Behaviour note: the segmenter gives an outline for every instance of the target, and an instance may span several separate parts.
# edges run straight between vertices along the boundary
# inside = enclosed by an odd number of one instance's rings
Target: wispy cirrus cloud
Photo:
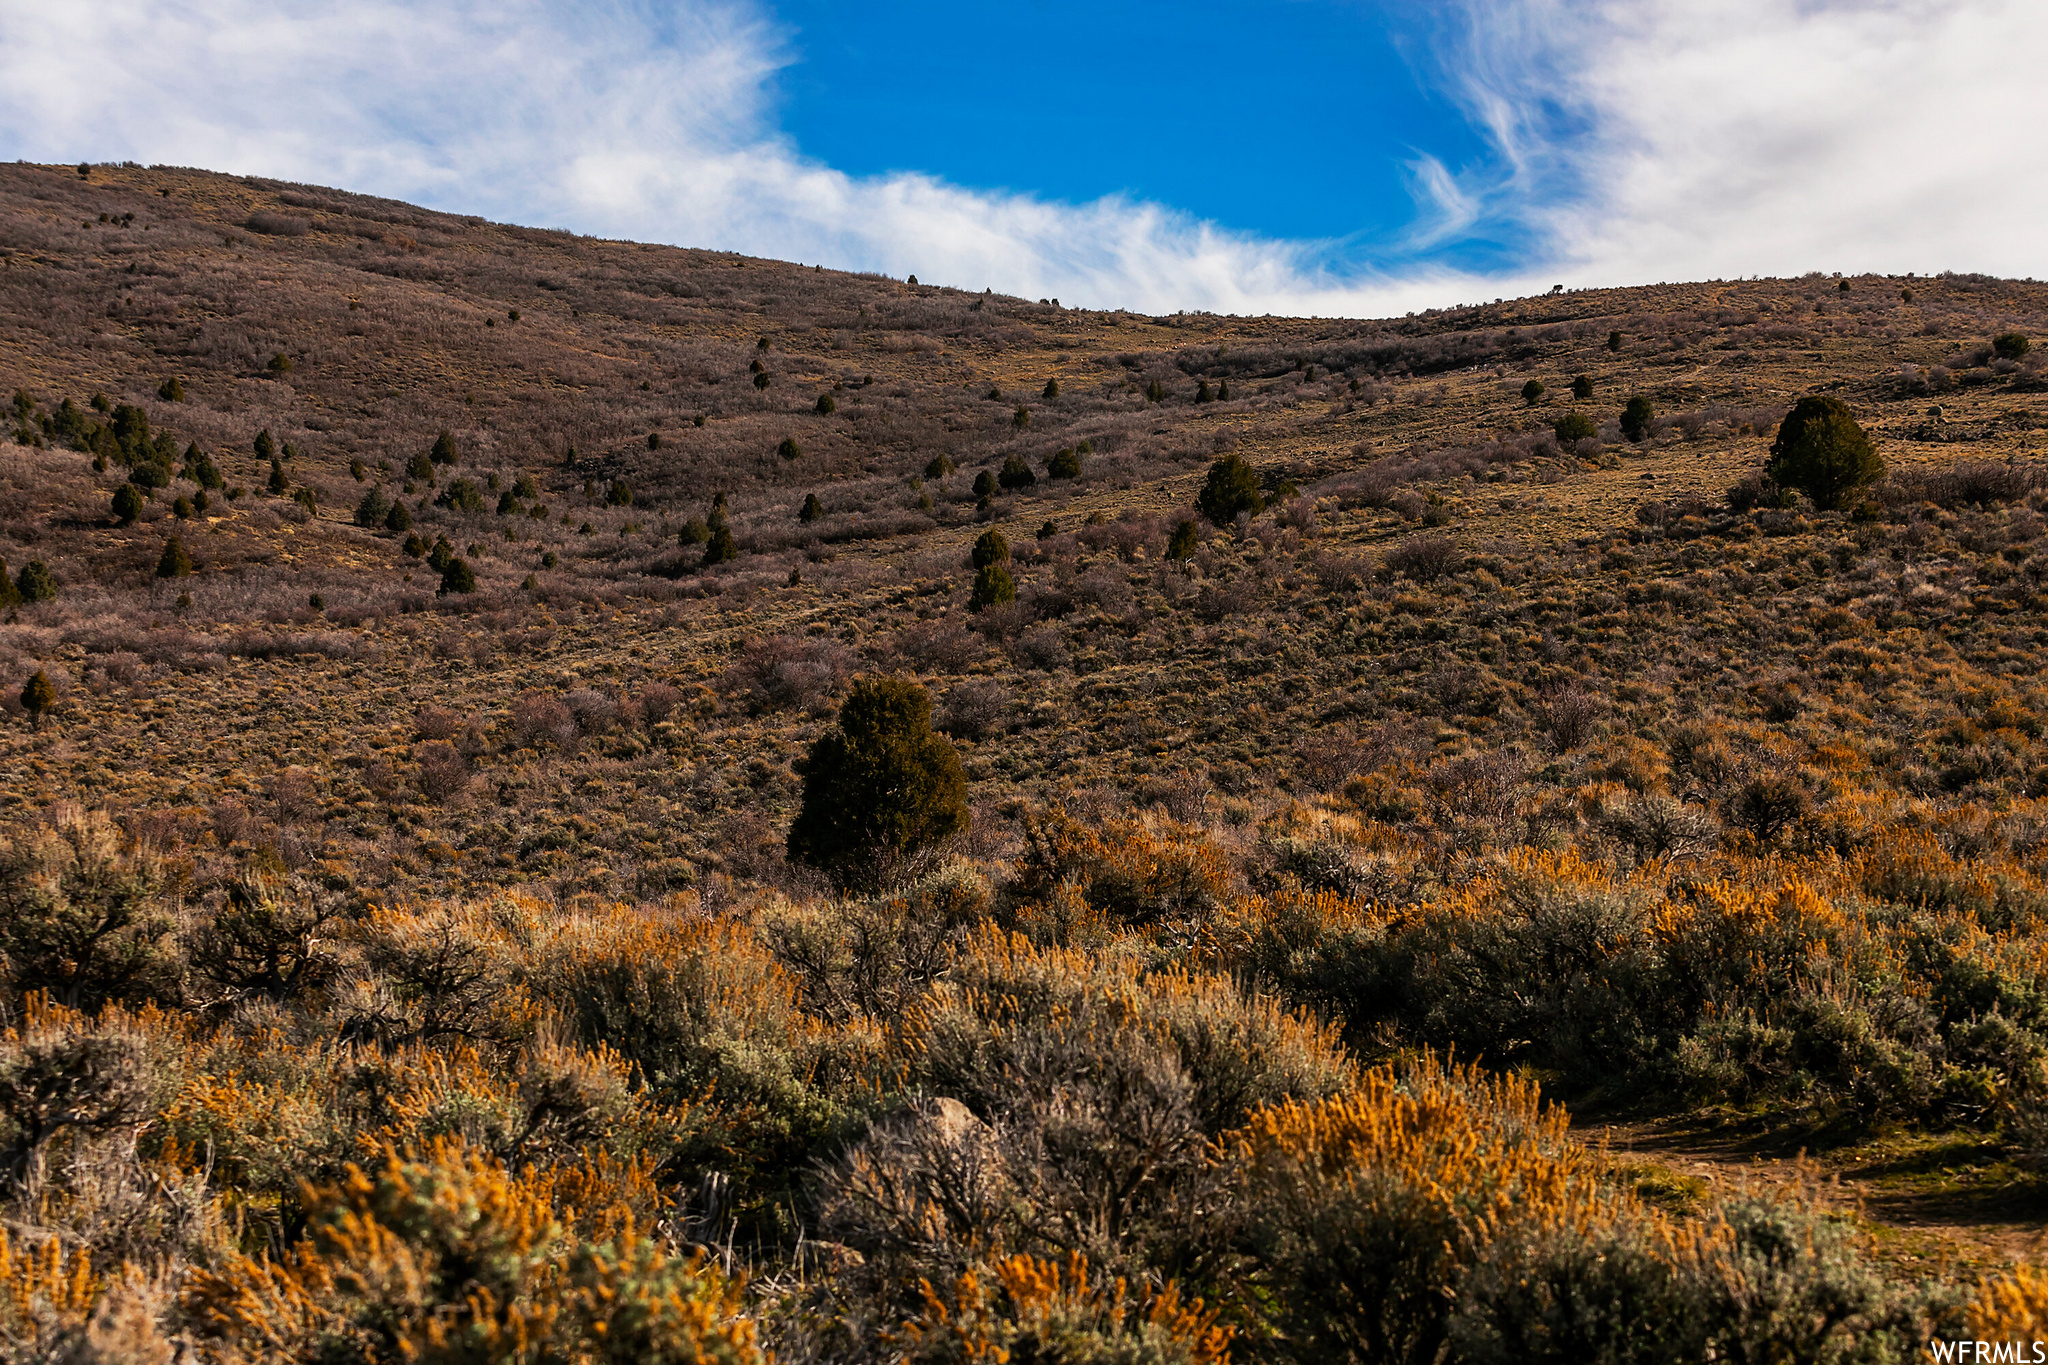
[[[611,236],[712,246],[1092,305],[1250,313],[1380,314],[1546,287],[1553,278],[1585,283],[1826,269],[1973,269],[2046,274],[2026,227],[2048,195],[2030,128],[2044,101],[2028,80],[2048,45],[2048,13],[2019,0],[1870,0],[1848,5],[1789,0],[1475,0],[1426,34],[1435,72],[1489,139],[1491,158],[1454,171],[1420,148],[1408,167],[1419,207],[1413,231],[1377,269],[1312,243],[1225,231],[1164,206],[1114,197],[1080,205],[962,188],[923,174],[852,177],[808,157],[775,128],[767,90],[792,55],[770,12],[738,0],[579,4],[542,0],[313,3],[309,0],[0,0],[7,80],[0,82],[0,153],[36,159],[124,159],[194,165],[343,186],[490,216]],[[1432,253],[1507,225],[1534,244],[1523,267],[1483,277],[1452,269]]]

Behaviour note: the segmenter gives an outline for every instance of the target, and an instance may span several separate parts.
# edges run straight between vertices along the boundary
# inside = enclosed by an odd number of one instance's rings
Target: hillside
[[[1309,1123],[1285,1105],[1398,1105],[1398,1075],[1580,1216],[1582,1148],[1537,1113],[1531,1080],[1682,1167],[1702,1152],[1819,1150],[1865,1189],[1882,1277],[1815,1262],[1871,1334],[1956,1318],[1972,1277],[2031,1254],[2048,1112],[2048,801],[2042,352],[1993,339],[2048,333],[2048,284],[1953,276],[1721,281],[1552,294],[1372,321],[1135,316],[717,253],[503,226],[333,190],[165,168],[0,166],[0,392],[15,395],[0,453],[0,558],[46,567],[55,596],[12,606],[0,631],[5,815],[149,866],[164,923],[119,987],[71,986],[22,1005],[21,1039],[121,1034],[165,1088],[126,1128],[211,1211],[179,1231],[104,1236],[93,1209],[45,1220],[100,1265],[214,1266],[306,1232],[297,1174],[333,1179],[374,1133],[414,1156],[447,1134],[552,1172],[599,1159],[642,1231],[750,1263],[763,1332],[788,1359],[854,1359],[948,1294],[954,1318],[1002,1273],[1085,1319],[1107,1273],[1203,1295],[1218,1319],[1158,1319],[1188,1360],[1228,1326],[1238,1359],[1430,1359],[1310,1318],[1306,1233],[1251,1226]],[[914,678],[964,760],[974,821],[934,879],[863,900],[782,857],[805,754],[858,676]],[[1759,482],[1779,420],[1808,393],[1845,401],[1889,468],[1847,511],[1825,511]],[[938,1161],[936,1102],[992,1127],[988,1205],[1036,1201],[1041,1221],[934,1233],[882,1174]],[[1700,1267],[1756,1242],[1722,1185],[1606,1162],[1601,1227],[1685,1226]],[[1133,1092],[1180,1094],[1118,1210],[1095,1209],[1041,1106],[1086,1076],[1099,1156]],[[222,984],[219,926],[249,904],[300,907],[305,986]],[[1397,1331],[1458,1333],[1460,1359],[1515,1358],[1504,1270],[1475,1244],[1454,1281],[1493,1314]],[[1195,511],[1211,463],[1235,453],[1256,471],[1266,508],[1221,527]],[[992,527],[1007,539],[1016,601],[971,612],[971,546]],[[1243,1215],[1243,1262],[1215,1260],[1182,1223],[1213,1199]],[[1022,1042],[1034,990],[1086,1028]],[[238,1339],[219,1283],[204,1311],[163,1328]],[[1243,1149],[1227,1199],[1197,1169],[1228,1133]],[[380,1068],[411,1098],[371,1104],[341,1079]],[[33,726],[18,691],[41,670],[56,696]],[[1246,1070],[1221,1099],[1208,1029]],[[1963,1287],[1911,1305],[1884,1295],[1939,1280]],[[1469,1075],[1417,1060],[1429,1049],[1483,1064]],[[17,935],[10,999],[34,988]],[[1007,1322],[1038,1301],[1005,1277]],[[1143,1079],[1111,1064],[1160,1046]],[[666,985],[618,983],[660,962]]]

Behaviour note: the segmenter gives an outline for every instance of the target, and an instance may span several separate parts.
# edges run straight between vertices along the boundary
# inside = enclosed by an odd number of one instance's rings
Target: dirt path
[[[1590,1121],[1574,1123],[1574,1134],[1632,1174],[1647,1196],[1671,1203],[1754,1191],[1782,1199],[1800,1200],[1853,1218],[1871,1234],[1877,1256],[1907,1272],[1931,1275],[1977,1274],[2007,1268],[2020,1261],[2048,1263],[2048,1187],[1965,1143],[1894,1151],[1876,1143],[1812,1157],[1766,1138],[1668,1120],[1609,1123]]]

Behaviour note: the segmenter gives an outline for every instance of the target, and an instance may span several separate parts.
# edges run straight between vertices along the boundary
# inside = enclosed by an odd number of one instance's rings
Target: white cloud
[[[1512,191],[1490,206],[1531,226],[1578,283],[1603,284],[1823,270],[1921,272],[1955,269],[2019,276],[2048,274],[2042,238],[2024,228],[2048,211],[2048,157],[2036,130],[2048,104],[2039,72],[2048,55],[2048,7],[2031,0],[1526,0],[1503,25],[1502,6],[1469,0],[1461,38],[1442,49],[1442,68],[1518,167]]]
[[[1380,273],[1330,268],[1323,243],[1273,241],[1225,231],[1160,206],[1114,198],[1080,205],[969,191],[920,174],[853,178],[807,158],[770,125],[764,90],[788,56],[772,19],[740,0],[568,4],[567,0],[69,0],[1,0],[0,152],[36,160],[122,159],[195,165],[335,185],[516,221],[622,237],[714,246],[1106,307],[1368,315],[1575,284],[1824,269],[1973,269],[2045,274],[2030,225],[2048,194],[2031,128],[2042,102],[2027,79],[2048,38],[2048,11],[2029,0],[1490,0],[1469,0],[1462,26],[1436,34],[1441,66],[1496,150],[1496,164],[1452,174],[1424,149],[1408,165],[1420,208],[1410,250],[1509,225],[1534,232],[1529,269],[1481,279],[1410,257]]]

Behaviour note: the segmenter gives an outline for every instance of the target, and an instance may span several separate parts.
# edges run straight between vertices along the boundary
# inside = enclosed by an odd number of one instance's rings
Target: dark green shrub
[[[1043,541],[1051,539],[1059,533],[1057,523],[1049,518],[1038,529],[1036,533],[1036,539]],[[0,568],[4,568],[4,562],[0,562]]]
[[[289,481],[281,462],[273,458],[266,485],[267,491],[274,495],[282,495],[289,490]]]
[[[754,373],[752,384],[758,389],[764,390],[770,386],[771,380],[765,369],[760,372]]]
[[[1545,391],[1545,386],[1538,380],[1532,378],[1526,382],[1521,391],[1521,395],[1525,403],[1530,406],[1536,405],[1542,397]]]
[[[997,490],[996,478],[993,472],[985,469],[978,473],[972,485],[972,491],[977,498],[986,499],[992,497]]]
[[[1594,393],[1594,384],[1591,378],[1583,373],[1575,377],[1571,385],[1571,391],[1576,399],[1583,400],[1591,398]]]
[[[1553,430],[1556,440],[1562,445],[1597,436],[1597,429],[1590,418],[1578,411],[1568,413],[1554,424]]]
[[[738,557],[738,547],[730,529],[721,518],[711,529],[699,567],[708,568],[734,560]]]
[[[1625,438],[1632,443],[1639,444],[1648,437],[1655,410],[1649,399],[1639,395],[1629,399],[1620,417],[1620,426]]]
[[[19,695],[19,700],[31,719],[32,729],[39,729],[41,717],[54,705],[56,698],[55,690],[45,671],[39,669],[28,679]]]
[[[451,557],[443,570],[438,595],[470,594],[478,590],[474,572],[463,558]]]
[[[46,564],[40,560],[30,560],[21,571],[15,585],[21,600],[32,603],[54,599],[57,594],[57,584]]]
[[[159,398],[165,401],[181,403],[185,401],[185,390],[180,380],[176,377],[165,378],[159,388],[158,393]]]
[[[281,352],[274,354],[267,363],[266,368],[271,374],[280,375],[291,372],[294,367],[293,363],[289,357]]]
[[[1010,548],[1006,539],[999,530],[989,529],[978,538],[971,551],[971,565],[977,570],[996,564],[1006,564],[1010,558]]]
[[[835,414],[837,406],[836,401],[830,393],[822,395],[817,399],[814,410],[819,415],[829,416]]]
[[[933,480],[942,479],[955,471],[956,465],[948,456],[942,453],[933,457],[924,469],[924,477]]]
[[[1047,471],[1049,477],[1055,479],[1067,479],[1079,477],[1082,470],[1080,455],[1072,448],[1062,448],[1049,460]]]
[[[171,536],[165,543],[155,571],[157,578],[173,578],[187,576],[193,572],[193,564],[179,536]]]
[[[430,463],[437,465],[447,465],[455,463],[457,458],[457,450],[451,432],[444,429],[438,435],[428,454]]]
[[[633,494],[628,484],[623,480],[613,480],[607,489],[605,501],[608,506],[623,507],[633,505]]]
[[[1993,339],[1993,349],[1999,357],[2009,360],[2018,360],[2027,354],[2030,349],[2030,340],[2023,332],[2011,331],[1999,335]]]
[[[1155,379],[1148,383],[1144,392],[1148,401],[1157,403],[1165,401],[1168,395],[1164,384],[1161,380]]]
[[[184,475],[204,489],[219,491],[225,487],[224,477],[215,463],[195,442],[188,446],[184,456]]]
[[[352,479],[359,483],[365,482],[367,475],[367,465],[359,458],[351,458],[348,467]]]
[[[703,518],[692,517],[687,520],[679,531],[679,543],[686,545],[703,545],[709,541],[712,533]]]
[[[808,494],[799,515],[800,523],[807,524],[813,523],[825,513],[821,503],[816,494]]]
[[[991,607],[1015,601],[1015,584],[1005,567],[998,563],[992,563],[979,569],[970,596],[969,611],[977,614]]]
[[[953,745],[930,729],[931,702],[922,688],[902,678],[868,678],[855,683],[840,711],[838,725],[815,742],[800,768],[804,781],[802,805],[788,836],[788,856],[825,870],[845,886],[873,886],[920,860],[924,853],[967,828],[969,814],[965,797],[966,779]]]
[[[279,453],[275,442],[268,430],[263,428],[254,440],[254,452],[259,460],[274,461]]]
[[[435,479],[435,469],[432,461],[426,453],[416,453],[409,460],[405,471],[407,479],[432,484]]]
[[[443,536],[438,535],[427,555],[427,564],[437,572],[444,572],[455,557],[453,545]]]
[[[413,525],[413,517],[411,511],[403,502],[394,499],[391,503],[388,511],[381,520],[385,530],[395,533],[402,533],[410,531]]]
[[[1618,353],[1621,348],[1623,340],[1622,333],[1618,330],[1614,330],[1609,333],[1606,345],[1610,353]]]
[[[12,575],[9,573],[4,559],[0,559],[0,607],[17,607],[23,599]]]
[[[125,482],[114,492],[111,509],[118,525],[126,526],[134,523],[141,513],[145,505],[145,500],[133,482]]]
[[[1214,400],[1214,393],[1207,379],[1201,379],[1198,384],[1198,388],[1195,399],[1196,403],[1207,403]]]
[[[414,531],[408,534],[402,546],[403,553],[410,557],[417,559],[425,555],[428,550],[428,544]]]
[[[1035,475],[1022,455],[1013,454],[1007,457],[998,474],[998,482],[1002,488],[1012,490],[1034,486],[1037,480]]]
[[[1013,413],[1012,420],[1013,428],[1021,430],[1029,427],[1031,422],[1031,413],[1025,406],[1019,405]]]
[[[1061,392],[1059,383],[1056,377],[1049,378],[1042,392],[1042,397],[1049,400],[1058,398]]]
[[[133,465],[129,472],[128,481],[140,488],[155,489],[167,487],[171,480],[171,474],[167,467],[153,461],[142,461]]]
[[[1234,452],[1213,462],[1197,502],[1198,510],[1217,527],[1231,526],[1241,512],[1258,513],[1265,505],[1256,471],[1239,455]]]
[[[1189,519],[1179,522],[1169,540],[1166,553],[1170,560],[1183,562],[1193,557],[1200,545],[1199,532],[1195,521]]]
[[[800,457],[802,453],[799,443],[792,437],[785,437],[777,447],[777,453],[786,460],[794,460]]]
[[[1835,510],[1850,502],[1857,491],[1874,483],[1884,475],[1884,464],[1869,438],[1840,399],[1811,395],[1801,398],[1780,425],[1766,468],[1767,477],[1780,485],[1806,493],[1820,510]]]
[[[436,500],[437,505],[466,514],[480,514],[483,509],[482,491],[473,480],[463,478],[452,481]]]

